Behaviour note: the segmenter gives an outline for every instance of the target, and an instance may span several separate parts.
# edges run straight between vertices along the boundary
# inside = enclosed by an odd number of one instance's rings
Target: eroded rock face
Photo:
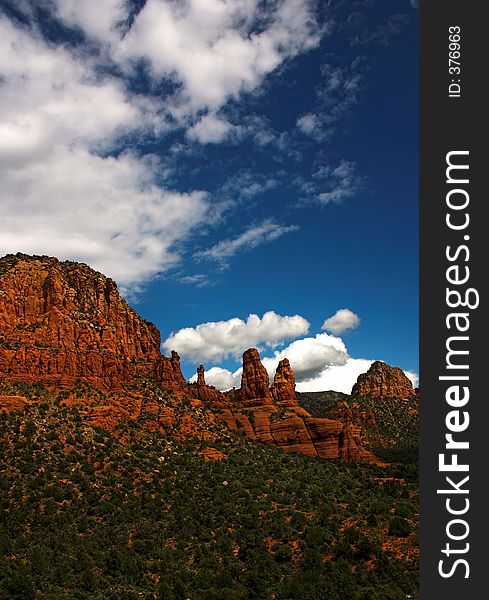
[[[208,404],[212,403],[213,404],[222,402],[224,398],[223,394],[216,389],[215,387],[207,385],[205,379],[205,367],[201,364],[197,369],[197,382],[190,384],[188,388],[190,395],[196,396],[201,401]]]
[[[380,361],[377,361],[372,364],[367,373],[362,374],[358,377],[357,382],[352,389],[352,396],[375,397],[387,397],[408,398],[412,396],[416,393],[410,381],[399,367],[392,367]]]
[[[244,352],[243,357],[243,371],[241,381],[241,387],[239,393],[239,398],[240,402],[250,405],[255,404],[267,404],[272,402],[272,395],[270,389],[268,373],[261,362],[259,352],[254,347]]]
[[[9,256],[0,259],[0,375],[10,381],[42,381],[54,387],[72,387],[79,379],[100,390],[110,391],[103,402],[85,400],[87,421],[112,430],[122,421],[137,420],[150,428],[167,431],[184,440],[196,436],[200,439],[214,439],[213,425],[218,419],[234,431],[242,431],[246,436],[280,448],[285,451],[341,460],[367,460],[376,462],[376,458],[361,447],[356,430],[349,420],[315,419],[296,402],[294,375],[287,358],[279,363],[272,387],[257,350],[252,348],[244,353],[241,389],[223,393],[206,384],[204,366],[198,366],[196,383],[189,384],[182,375],[179,355],[174,351],[169,358],[160,353],[160,333],[154,325],[141,318],[118,294],[116,283],[85,265],[47,257]],[[26,400],[16,396],[3,396],[0,400],[4,406],[16,409]],[[174,394],[158,396],[161,392],[148,393],[147,381],[157,383]],[[182,398],[190,398],[190,407],[183,409]],[[143,381],[131,391],[124,385]],[[387,381],[392,389],[391,377],[388,373],[381,382]],[[72,402],[79,402],[79,395],[75,394]]]
[[[138,373],[154,377],[164,385],[182,387],[185,383],[176,356],[169,359],[160,355],[160,333],[154,325],[142,319],[119,295],[115,282],[85,265],[48,257],[31,257],[23,255],[10,255],[0,260],[0,373],[8,376],[10,380],[32,381],[37,380],[60,385],[72,386],[77,379],[82,379],[99,388],[116,389],[125,383],[132,381]]]
[[[222,416],[229,428],[241,432],[249,437],[277,447],[287,452],[296,452],[310,456],[316,456],[327,459],[352,460],[356,461],[363,460],[379,463],[378,459],[360,445],[359,432],[347,418],[345,421],[322,418],[314,418],[297,403],[295,392],[295,378],[288,359],[281,360],[278,366],[272,386],[268,389],[268,375],[260,360],[259,352],[253,348],[243,354],[243,377],[244,383],[238,393],[230,397],[230,401],[222,410]]]
[[[285,404],[289,404],[296,405],[295,386],[295,377],[288,359],[284,358],[278,364],[271,389],[272,396],[275,401]]]
[[[176,351],[171,351],[171,359],[163,355],[159,355],[155,363],[154,374],[155,380],[162,385],[162,387],[173,392],[177,397],[182,398],[188,393],[188,385],[181,371],[180,362],[180,357]]]

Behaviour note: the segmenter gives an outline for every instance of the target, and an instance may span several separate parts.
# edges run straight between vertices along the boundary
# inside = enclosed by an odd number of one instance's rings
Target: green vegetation
[[[228,456],[222,461],[206,461],[198,453],[203,446],[197,439],[178,443],[171,436],[144,430],[136,422],[121,423],[116,435],[86,424],[78,411],[64,406],[61,393],[54,399],[44,387],[23,385],[30,398],[39,399],[22,413],[0,414],[0,451],[2,458],[0,478],[0,600],[114,599],[201,600],[265,599],[290,600],[405,600],[407,594],[417,599],[417,481],[400,483],[397,466],[382,469],[375,466],[329,462],[286,453],[232,434],[220,435],[217,442],[206,442]]]
[[[411,475],[413,481],[417,480],[418,466],[419,412],[419,401],[417,396],[407,399],[381,397],[383,398],[354,397],[336,392],[311,392],[296,394],[300,405],[317,417],[337,418],[338,411],[345,405],[350,409],[354,422],[360,424],[362,431],[362,443],[383,460],[390,463],[396,463],[404,465]]]
[[[350,396],[341,392],[331,391],[327,391],[323,392],[296,392],[297,401],[304,408],[314,417],[327,417],[329,411],[337,407],[338,403],[346,401],[350,398]]]

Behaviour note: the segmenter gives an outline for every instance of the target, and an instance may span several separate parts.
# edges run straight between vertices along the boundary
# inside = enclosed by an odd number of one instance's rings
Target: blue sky
[[[280,357],[289,355],[301,389],[346,389],[377,358],[416,374],[418,367],[418,298],[417,7],[410,0],[314,2],[306,0],[254,1],[191,0],[187,2],[99,0],[52,0],[12,2],[0,1],[0,199],[3,215],[0,225],[0,254],[21,251],[83,261],[117,280],[123,293],[140,313],[161,329],[165,352],[174,346],[182,355],[185,376],[190,377],[199,361],[207,363],[209,381],[222,388],[239,383],[239,356],[248,344],[258,346],[271,375]],[[345,308],[327,328],[323,322]]]

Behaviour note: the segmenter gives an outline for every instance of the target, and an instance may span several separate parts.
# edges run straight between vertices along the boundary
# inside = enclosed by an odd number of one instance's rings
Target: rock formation
[[[272,396],[274,400],[285,405],[291,404],[296,406],[295,385],[295,377],[288,359],[284,358],[278,364],[271,389]]]
[[[239,431],[251,438],[276,446],[287,452],[294,452],[329,459],[352,460],[364,460],[380,463],[375,456],[361,447],[359,440],[358,428],[354,427],[349,420],[342,421],[325,418],[314,418],[298,404],[295,395],[295,378],[288,359],[281,360],[276,371],[274,382],[270,389],[267,373],[261,362],[257,349],[250,349],[243,354],[243,369],[241,389],[237,392],[235,400],[222,407],[222,415],[226,423],[231,429]]]
[[[10,255],[0,260],[0,372],[13,380],[29,381],[40,380],[60,385],[72,386],[78,378],[102,389],[116,389],[133,380],[137,374],[143,374],[157,379],[161,384],[181,393],[186,384],[180,370],[178,354],[168,358],[160,354],[160,333],[154,325],[141,318],[119,295],[115,282],[83,264],[46,257],[32,257],[18,254],[14,256]]]
[[[199,365],[197,372],[197,382],[190,384],[188,387],[190,395],[194,396],[203,402],[209,404],[215,404],[223,401],[224,395],[215,388],[215,387],[207,385],[205,379],[205,369],[204,365]]]
[[[360,446],[357,430],[348,419],[314,418],[296,402],[294,375],[287,358],[279,362],[272,387],[257,350],[252,348],[244,352],[241,389],[223,393],[206,384],[204,366],[198,366],[196,383],[188,384],[180,371],[180,356],[174,351],[169,358],[160,353],[160,333],[154,325],[141,318],[119,295],[115,282],[85,265],[48,257],[33,257],[19,254],[0,258],[0,376],[11,382],[42,382],[54,388],[72,389],[79,380],[106,392],[103,403],[97,395],[94,402],[88,400],[89,388],[85,388],[85,414],[89,422],[111,429],[121,421],[138,419],[149,427],[167,431],[182,438],[215,439],[214,425],[218,419],[233,430],[287,451],[325,458],[378,461]],[[405,391],[396,370],[389,371],[383,363],[376,363],[359,385],[359,391],[376,389],[381,394],[386,390]],[[23,398],[13,395],[0,397],[4,408],[19,409]],[[65,402],[80,403],[80,394],[71,393]],[[191,404],[181,402],[185,397]]]
[[[247,405],[260,404],[267,404],[272,402],[272,395],[270,389],[268,373],[261,362],[259,352],[254,348],[250,348],[243,353],[243,369],[239,394],[239,398],[240,402]]]
[[[370,397],[387,397],[408,398],[412,396],[416,393],[410,381],[399,367],[392,367],[380,361],[377,361],[372,364],[367,373],[361,374],[352,389],[351,396]]]

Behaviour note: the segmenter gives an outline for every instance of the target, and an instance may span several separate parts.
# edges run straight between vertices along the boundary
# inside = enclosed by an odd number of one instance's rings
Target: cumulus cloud
[[[202,260],[213,260],[224,264],[228,259],[241,252],[252,249],[263,244],[277,239],[287,233],[295,231],[299,228],[294,225],[281,225],[272,220],[267,220],[260,224],[249,228],[234,238],[223,240],[210,248],[200,251],[195,254],[195,258]]]
[[[0,201],[2,205],[0,236],[0,254],[19,251],[30,253],[51,254],[67,259],[81,260],[113,277],[125,286],[136,286],[158,272],[164,271],[178,262],[177,244],[188,237],[196,223],[207,220],[210,214],[206,195],[199,191],[180,193],[165,189],[157,180],[158,161],[152,156],[141,157],[129,150],[112,157],[106,150],[122,137],[147,126],[151,115],[150,105],[126,93],[119,82],[108,76],[101,79],[90,66],[63,47],[53,48],[34,32],[20,29],[0,17],[0,115]]]
[[[332,390],[350,394],[353,386],[356,382],[359,375],[368,371],[374,360],[348,357],[344,365],[333,365],[326,368],[314,378],[298,382],[296,388],[299,392],[325,391]],[[418,384],[418,378],[417,374],[411,371],[404,371],[405,374],[412,383],[415,388]]]
[[[349,394],[359,375],[366,372],[374,361],[361,358],[354,358],[348,357],[343,365],[331,365],[325,368],[314,377],[298,382],[296,387],[297,391],[308,392],[333,390]]]
[[[88,36],[101,40],[116,39],[118,36],[117,26],[121,24],[127,17],[127,2],[123,0],[84,0],[81,2],[78,0],[54,0],[57,16],[69,26],[81,28]]]
[[[350,310],[345,308],[337,311],[333,316],[326,319],[321,328],[323,330],[329,331],[335,335],[337,335],[355,328],[360,324],[360,318]]]
[[[213,362],[232,356],[236,357],[248,348],[263,345],[273,347],[285,340],[292,339],[306,334],[309,329],[309,322],[299,315],[289,316],[282,316],[272,311],[268,311],[261,318],[255,314],[250,314],[246,321],[239,318],[233,318],[226,321],[210,322],[200,324],[193,328],[185,328],[171,334],[163,344],[165,351],[176,350],[188,360],[197,363],[208,361]]]
[[[308,323],[301,317],[281,317],[273,313],[266,313],[261,321],[256,315],[250,315],[247,323],[239,319],[213,323],[206,323],[193,328],[184,329],[169,338],[164,345],[167,352],[175,348],[191,361],[198,363],[208,360],[212,362],[230,356],[240,361],[239,354],[246,348],[259,345],[259,340],[264,342],[268,347],[273,347],[288,338],[303,336],[300,330],[307,330]],[[302,337],[275,351],[270,355],[263,351],[261,359],[272,383],[279,361],[287,357],[295,374],[297,391],[307,392],[333,390],[349,394],[359,375],[368,371],[375,359],[357,358],[350,356],[344,342],[340,337],[321,332],[314,336]],[[221,367],[213,366],[206,373],[206,382],[222,391],[240,386],[242,367],[232,371]],[[418,382],[418,375],[411,371],[403,371],[416,388]],[[195,374],[190,381],[197,380]]]
[[[374,360],[359,358],[346,357],[344,361],[339,364],[330,364],[319,370],[313,369],[309,378],[302,377],[296,369],[300,369],[300,363],[304,364],[308,361],[311,366],[314,362],[302,357],[296,357],[290,361],[296,375],[296,390],[300,392],[329,391],[331,390],[350,394],[353,386],[360,374],[367,372]],[[222,391],[226,391],[234,387],[240,387],[241,381],[242,368],[232,371],[218,367],[212,367],[206,373],[206,382]],[[268,370],[270,381],[272,382],[278,362],[277,358],[263,357],[262,361]],[[415,388],[418,384],[418,375],[411,371],[403,371]],[[197,378],[195,374],[190,380],[195,382]],[[316,362],[318,366],[321,361]],[[306,371],[302,371],[303,376]]]
[[[205,372],[205,378],[207,385],[213,386],[222,391],[226,391],[234,387],[239,388],[241,384],[242,367],[234,372],[228,370],[220,367],[212,367]],[[195,374],[191,377],[190,382],[193,382],[197,381],[197,374]]]
[[[243,91],[251,91],[257,88],[266,76],[286,60],[318,45],[321,33],[313,15],[312,4],[309,0],[282,0],[267,6],[256,0],[235,0],[229,1],[211,0],[182,3],[165,2],[161,0],[148,0],[135,19],[131,28],[113,51],[113,56],[120,62],[148,60],[154,78],[171,78],[179,85],[178,90],[173,99],[173,113],[180,116],[206,108],[217,111],[229,98],[235,98]]]
[[[228,121],[215,115],[209,114],[201,118],[197,123],[187,130],[187,137],[191,140],[197,141],[202,144],[215,143],[219,143],[226,139],[234,128]]]
[[[193,0],[183,3],[160,0],[147,0],[140,10],[132,13],[129,4],[120,0],[88,0],[84,2],[56,0],[57,16],[70,26],[82,29],[87,36],[105,46],[112,59],[128,72],[142,61],[148,63],[153,80],[171,80],[177,88],[168,106],[175,116],[184,117],[204,109],[217,110],[231,98],[237,98],[241,92],[255,90],[266,76],[287,60],[318,45],[324,29],[320,28],[314,15],[314,3],[310,0],[281,0],[267,5],[257,0]]]
[[[121,136],[143,125],[146,117],[145,108],[138,98],[128,95],[119,81],[109,76],[102,79],[95,73],[90,63],[79,60],[66,49],[62,47],[53,48],[38,35],[16,27],[6,19],[0,17],[0,83],[2,92],[0,96],[1,131],[0,140],[0,158],[4,167],[19,167],[35,159],[44,158],[54,149],[61,147],[82,146],[86,148],[102,150]]]
[[[277,366],[280,360],[284,358],[288,358],[295,375],[297,382],[313,379],[319,375],[324,369],[332,365],[343,365],[347,362],[348,355],[346,347],[341,339],[327,334],[318,334],[314,337],[309,337],[294,341],[284,349],[275,352],[273,357],[264,357],[262,361],[269,374],[270,380],[272,380]]]
[[[310,0],[283,0],[265,7],[259,0],[170,2],[149,0],[138,8],[123,0],[53,0],[43,3],[48,20],[51,13],[68,27],[81,29],[88,44],[56,43],[43,37],[30,3],[18,3],[29,24],[25,26],[0,14],[0,200],[3,210],[0,231],[0,254],[18,251],[55,254],[61,258],[85,261],[132,288],[178,263],[198,222],[202,232],[217,219],[208,195],[198,190],[174,191],[165,184],[165,167],[153,157],[139,155],[137,148],[146,135],[159,140],[168,129],[188,128],[187,140],[202,143],[219,143],[235,132],[235,127],[217,113],[219,108],[245,91],[255,90],[271,72],[292,57],[318,45],[320,34]],[[233,256],[236,252],[275,239],[293,228],[267,222],[202,254],[208,258]],[[148,89],[135,93],[129,84],[143,64],[147,65]],[[157,95],[154,90],[168,82],[170,91]]]
[[[125,287],[132,286],[176,264],[180,258],[173,248],[174,244],[189,235],[193,226],[206,217],[208,208],[204,194],[200,192],[181,194],[165,190],[155,185],[150,165],[130,154],[103,158],[80,148],[71,150],[60,148],[48,158],[34,161],[20,169],[9,168],[0,172],[2,219],[0,231],[0,254],[16,251],[53,255],[67,259],[80,260],[114,278]]]

